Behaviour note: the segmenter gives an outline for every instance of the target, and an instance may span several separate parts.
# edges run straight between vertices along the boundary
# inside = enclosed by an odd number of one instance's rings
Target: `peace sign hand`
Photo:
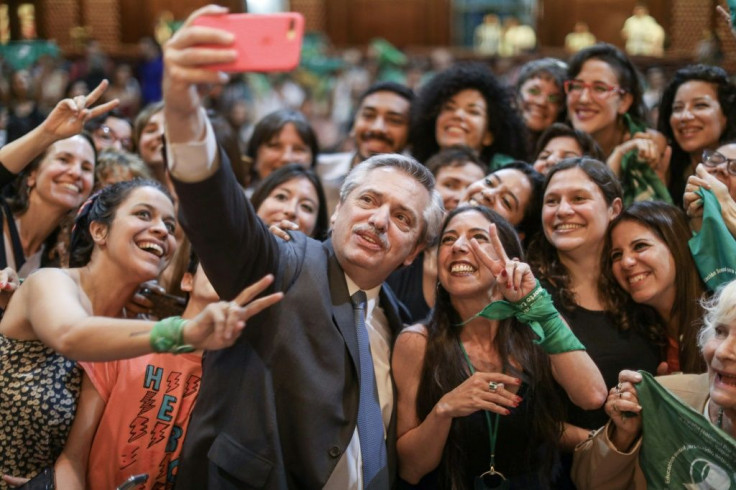
[[[248,319],[281,300],[283,296],[283,292],[277,292],[254,300],[255,297],[269,287],[275,278],[270,274],[245,289],[232,301],[228,302],[222,301],[208,305],[201,313],[184,325],[182,335],[185,344],[189,344],[198,349],[205,349],[209,350],[220,349],[233,345],[244,328]]]
[[[61,100],[54,108],[42,124],[42,129],[57,140],[68,138],[81,132],[86,121],[101,115],[117,107],[119,103],[119,99],[114,99],[106,103],[90,108],[97,101],[107,88],[109,84],[107,80],[103,80],[95,89],[86,96],[78,96]]]
[[[483,265],[493,274],[505,299],[512,303],[520,300],[536,287],[536,280],[529,265],[521,261],[517,258],[509,259],[498,235],[496,224],[491,224],[489,228],[490,242],[494,254],[490,254],[482,248],[475,238],[470,240],[472,249]]]

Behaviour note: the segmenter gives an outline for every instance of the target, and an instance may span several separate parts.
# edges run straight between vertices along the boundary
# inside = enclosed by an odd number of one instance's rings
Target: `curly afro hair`
[[[525,140],[526,131],[522,119],[513,108],[510,90],[501,83],[486,65],[477,62],[457,63],[433,77],[421,90],[412,107],[410,139],[413,154],[419,161],[424,162],[440,150],[436,137],[435,127],[437,118],[442,107],[447,100],[462,90],[471,89],[478,90],[486,100],[488,128],[493,135],[493,143],[480,151],[480,159],[486,163],[490,162],[494,154],[501,153],[522,160],[526,160]]]

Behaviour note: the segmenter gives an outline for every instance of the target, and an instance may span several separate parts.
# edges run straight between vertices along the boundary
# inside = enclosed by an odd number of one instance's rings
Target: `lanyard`
[[[491,421],[491,417],[488,411],[484,411],[485,416],[489,432],[490,448],[490,467],[489,474],[500,474],[494,469],[495,461],[495,449],[498,431],[499,417],[499,413],[494,413],[494,421],[492,425]],[[471,375],[475,374],[475,370],[465,349],[461,341],[458,338],[458,343],[462,351],[470,371]]]

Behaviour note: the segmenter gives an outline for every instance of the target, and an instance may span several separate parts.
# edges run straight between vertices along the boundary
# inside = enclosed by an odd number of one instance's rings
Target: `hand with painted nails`
[[[20,285],[20,281],[16,271],[9,267],[8,267],[0,271],[0,308],[5,309],[9,301],[13,294]]]
[[[529,265],[517,258],[509,259],[500,240],[495,223],[489,226],[490,241],[492,249],[490,253],[481,247],[475,237],[470,241],[472,249],[480,261],[495,277],[499,288],[505,299],[511,302],[517,302],[536,287],[536,280]]]
[[[452,418],[469,416],[479,410],[485,410],[507,416],[511,410],[519,405],[521,398],[505,387],[519,387],[520,379],[500,373],[492,372],[476,372],[453,390],[445,394],[434,407],[438,416]]]

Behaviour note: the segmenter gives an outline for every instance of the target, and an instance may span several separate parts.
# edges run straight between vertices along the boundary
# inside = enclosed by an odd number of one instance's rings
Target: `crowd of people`
[[[690,65],[678,70],[661,92],[656,128],[648,125],[641,74],[625,52],[604,42],[585,47],[566,60],[542,58],[525,63],[512,86],[481,62],[457,62],[433,74],[417,87],[386,80],[372,82],[357,97],[346,151],[326,153],[312,118],[288,104],[257,119],[248,135],[212,102],[233,86],[228,75],[210,68],[235,58],[229,32],[191,25],[199,15],[224,15],[223,7],[209,6],[195,11],[164,47],[162,98],[138,109],[106,80],[65,97],[45,111],[18,79],[7,105],[17,118],[0,153],[2,231],[0,248],[0,488],[53,484],[58,488],[115,488],[129,479],[141,488],[519,488],[658,488],[645,453],[654,444],[643,429],[655,408],[638,387],[651,375],[688,404],[724,445],[736,446],[736,84],[718,66]],[[693,250],[693,240],[719,232],[724,240]]]

